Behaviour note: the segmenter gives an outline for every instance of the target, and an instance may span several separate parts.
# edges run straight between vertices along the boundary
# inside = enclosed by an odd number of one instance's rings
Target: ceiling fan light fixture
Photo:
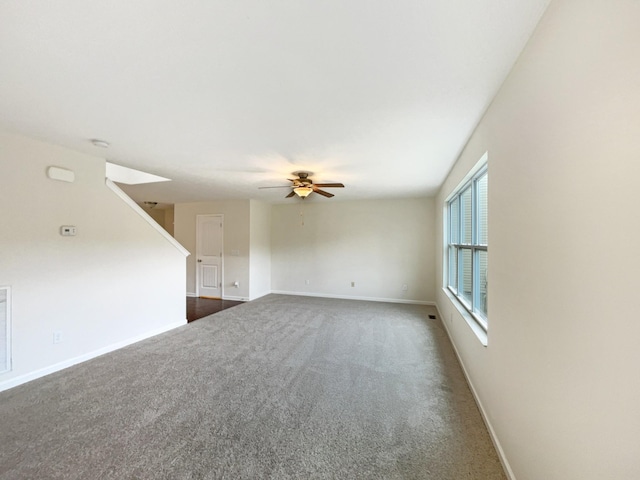
[[[298,196],[302,198],[305,198],[314,191],[312,188],[307,186],[301,186],[293,189],[293,190]]]

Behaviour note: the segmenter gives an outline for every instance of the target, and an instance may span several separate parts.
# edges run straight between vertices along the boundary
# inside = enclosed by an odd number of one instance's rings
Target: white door
[[[223,246],[222,242],[223,236],[223,219],[222,215],[197,215],[196,220],[196,294],[200,297],[205,297],[222,298],[223,294],[222,289],[222,256]]]

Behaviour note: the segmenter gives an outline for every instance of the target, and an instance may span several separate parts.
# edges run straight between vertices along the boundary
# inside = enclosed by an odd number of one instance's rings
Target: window
[[[488,173],[486,163],[448,199],[447,206],[448,213],[447,252],[448,266],[447,287],[485,332],[488,326],[487,317],[488,313],[487,294],[488,238],[488,203],[487,199],[488,185]]]

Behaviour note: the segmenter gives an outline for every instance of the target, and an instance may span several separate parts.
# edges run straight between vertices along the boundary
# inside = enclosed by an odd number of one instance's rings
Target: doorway
[[[199,297],[222,299],[223,293],[223,215],[219,214],[213,215],[196,215],[196,295]]]

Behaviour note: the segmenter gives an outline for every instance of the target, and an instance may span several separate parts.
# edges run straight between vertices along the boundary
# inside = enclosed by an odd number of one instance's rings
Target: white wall
[[[524,53],[470,140],[437,198],[438,238],[442,238],[442,211],[445,198],[486,150],[489,154],[489,345],[482,346],[440,288],[437,303],[513,475],[517,480],[640,479],[640,414],[638,290],[640,219],[638,215],[640,160],[640,2],[631,0],[553,1]],[[441,247],[437,249],[439,283],[442,276]]]
[[[250,203],[250,299],[252,300],[271,293],[271,206],[267,204],[253,200]]]
[[[2,202],[2,221],[0,225],[0,285],[12,286],[12,309],[13,371],[0,375],[0,389],[6,388],[132,341],[186,323],[184,256],[109,189],[105,186],[105,160],[15,135],[0,134],[0,198]],[[75,172],[75,183],[66,183],[48,179],[45,172],[48,166],[64,167]],[[59,233],[60,225],[76,225],[77,237],[62,237]],[[62,331],[62,343],[53,344],[53,331]]]
[[[165,211],[160,209],[154,208],[149,208],[144,205],[139,205],[152,219],[166,230],[165,224]]]
[[[250,295],[250,200],[229,200],[225,201],[183,203],[174,205],[174,237],[193,254],[187,260],[187,277],[186,282],[188,295],[196,295],[196,216],[208,214],[224,214],[223,255],[224,259],[223,276],[223,297],[237,299],[248,300]],[[239,251],[237,256],[231,256],[233,250]],[[233,286],[235,281],[239,281],[239,289]]]
[[[174,208],[173,206],[163,210],[164,214],[163,222],[163,226],[168,233],[173,236],[174,234]]]
[[[435,301],[434,222],[434,200],[426,198],[396,200],[378,200],[343,202],[297,202],[272,206],[272,290],[278,292],[401,301],[430,302]],[[406,291],[401,290],[404,283],[409,287]]]
[[[156,208],[150,208],[143,204],[138,204],[142,210],[146,213],[157,223],[162,227],[173,237],[174,231],[174,210],[173,206],[166,208],[162,209]]]

